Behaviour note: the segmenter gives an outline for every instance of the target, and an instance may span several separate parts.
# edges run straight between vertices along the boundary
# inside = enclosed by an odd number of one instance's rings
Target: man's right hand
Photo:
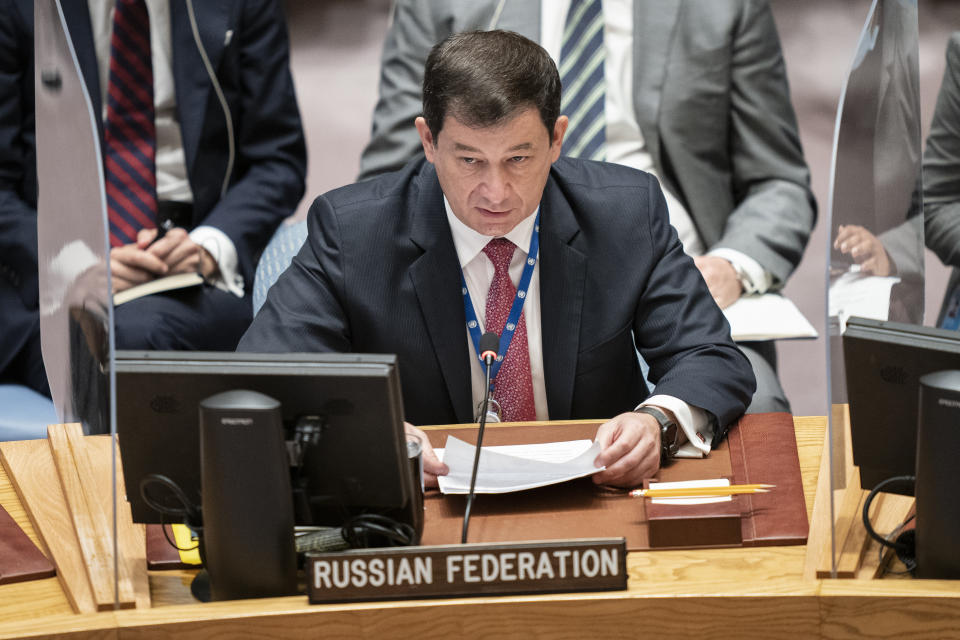
[[[405,431],[407,438],[416,440],[421,444],[422,458],[422,462],[424,477],[424,483],[426,487],[434,488],[438,487],[438,483],[437,476],[449,474],[449,470],[448,466],[439,460],[434,451],[425,433],[420,429],[415,427],[408,422],[404,422]]]

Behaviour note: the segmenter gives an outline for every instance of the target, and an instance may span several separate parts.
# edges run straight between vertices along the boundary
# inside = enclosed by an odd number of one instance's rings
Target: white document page
[[[600,445],[587,439],[555,443],[483,447],[481,452],[475,489],[475,493],[505,493],[550,485],[593,474],[602,470],[593,464],[600,451]],[[441,492],[445,494],[468,494],[476,447],[449,435],[445,448],[435,450],[438,456],[451,469],[448,475],[437,477]]]
[[[781,295],[773,293],[743,296],[723,311],[731,327],[732,338],[736,341],[806,338],[814,338],[818,336],[817,331],[791,300]]]

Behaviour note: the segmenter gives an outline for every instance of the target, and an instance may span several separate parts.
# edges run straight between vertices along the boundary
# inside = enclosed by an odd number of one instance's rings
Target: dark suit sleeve
[[[759,1],[745,2],[732,47],[730,102],[730,138],[728,143],[733,167],[733,187],[736,207],[729,217],[720,240],[710,248],[725,247],[737,250],[753,258],[774,276],[774,288],[781,288],[800,260],[816,219],[815,203],[809,185],[809,173],[803,157],[794,111],[790,101],[786,72],[778,35],[768,3]]]
[[[721,430],[743,414],[757,386],[750,363],[731,339],[729,324],[712,298],[692,260],[684,251],[669,220],[664,198],[654,179],[650,176],[649,201],[649,246],[638,248],[653,255],[651,270],[637,306],[633,329],[637,348],[650,367],[649,378],[656,385],[655,393],[673,396],[705,410],[717,419]]]
[[[38,390],[49,394],[39,357],[38,256],[34,120],[32,19],[28,20],[23,11],[32,9],[32,3],[0,0],[0,377],[26,383]],[[29,364],[31,372],[27,376],[18,362]]]
[[[344,306],[344,281],[338,221],[327,199],[321,195],[312,205],[308,215],[308,238],[289,267],[269,290],[266,301],[240,342],[237,351],[244,352],[351,352],[351,336]]]
[[[35,145],[33,127],[33,46],[32,29],[23,19],[18,3],[8,0],[0,0],[0,279],[19,290],[25,304],[35,310],[37,303],[37,221],[35,205]]]
[[[432,47],[450,33],[441,27],[435,4],[425,0],[396,0],[393,17],[383,48],[378,100],[373,115],[371,138],[362,155],[359,179],[363,180],[379,174],[399,169],[420,153],[420,142],[413,122],[422,112],[422,82],[426,59]]]
[[[202,222],[221,230],[235,243],[247,289],[252,288],[255,260],[278,224],[293,211],[303,194],[306,168],[306,150],[298,107],[289,66],[289,45],[286,27],[279,2],[272,0],[246,1],[240,21],[240,32],[236,34],[241,50],[238,60],[241,92],[238,106],[233,110],[236,146],[236,157],[232,182],[226,192]],[[212,92],[209,100],[216,100]]]
[[[923,162],[925,240],[927,245],[945,264],[960,268],[960,31],[950,38],[946,55],[946,68],[936,105]]]

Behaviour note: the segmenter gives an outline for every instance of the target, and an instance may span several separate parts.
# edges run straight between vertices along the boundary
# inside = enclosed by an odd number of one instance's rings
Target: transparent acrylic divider
[[[843,544],[849,531],[850,517],[840,511],[852,501],[845,491],[860,491],[859,480],[852,463],[842,339],[847,319],[854,316],[914,323],[922,323],[924,247],[921,188],[921,136],[919,103],[918,16],[916,0],[873,0],[840,98],[834,138],[830,193],[826,279],[828,340],[827,349],[828,434],[830,469],[830,574],[836,578]]]
[[[108,434],[115,441],[115,402],[113,396],[113,318],[108,255],[109,249],[98,124],[59,0],[36,0],[34,12],[35,116],[38,193],[38,261],[42,346],[44,362],[58,416],[63,423],[81,423],[85,434]],[[116,494],[116,449],[107,443],[110,458],[109,469],[102,464],[84,465],[95,470],[96,487],[80,486],[82,496],[109,487],[113,498],[103,517],[109,520],[106,524],[94,522],[94,527],[108,527],[112,533],[108,545],[114,559],[112,577],[114,606],[117,602],[117,501],[126,499]],[[80,473],[82,464],[77,464],[78,478],[92,479]],[[86,463],[82,455],[69,458]],[[56,474],[49,481],[59,481]]]

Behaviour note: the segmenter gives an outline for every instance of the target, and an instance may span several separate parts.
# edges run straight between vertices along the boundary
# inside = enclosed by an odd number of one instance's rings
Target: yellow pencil
[[[723,496],[739,494],[765,493],[776,486],[771,484],[746,484],[742,485],[719,486],[717,487],[645,489],[640,489],[629,492],[631,496],[638,497],[661,498],[688,497],[704,497]]]

